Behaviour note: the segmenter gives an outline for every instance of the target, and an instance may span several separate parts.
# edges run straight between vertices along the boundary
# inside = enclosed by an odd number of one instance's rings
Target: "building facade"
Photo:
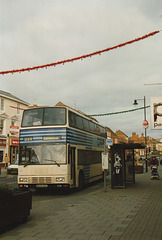
[[[4,157],[6,153],[9,157],[10,161],[10,163],[14,163],[17,159],[18,157],[18,153],[19,147],[18,149],[19,143],[19,129],[20,127],[22,114],[24,109],[28,108],[29,104],[26,102],[18,98],[7,92],[0,90],[0,162],[3,162]]]

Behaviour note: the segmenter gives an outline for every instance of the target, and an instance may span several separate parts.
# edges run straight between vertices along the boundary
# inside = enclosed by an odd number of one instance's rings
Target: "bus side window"
[[[90,131],[89,126],[89,121],[87,119],[83,119],[83,124],[84,130],[89,132]]]
[[[76,128],[76,114],[73,113],[69,111],[69,125],[72,127]]]
[[[76,122],[77,128],[83,130],[83,118],[79,116],[76,117]]]
[[[100,135],[100,126],[96,124],[96,126],[95,133],[99,135]]]
[[[90,132],[93,133],[95,132],[96,124],[95,124],[92,122],[90,122]]]

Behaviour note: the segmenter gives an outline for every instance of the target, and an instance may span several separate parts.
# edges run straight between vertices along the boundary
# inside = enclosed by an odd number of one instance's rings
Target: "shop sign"
[[[6,139],[0,139],[0,146],[2,147],[6,147]]]
[[[19,146],[19,139],[11,139],[11,145],[14,146]]]
[[[154,130],[162,130],[162,96],[158,97],[151,97],[151,102],[150,106],[151,114],[151,128]]]
[[[19,132],[19,127],[17,126],[10,126],[10,133],[14,134],[18,134]]]

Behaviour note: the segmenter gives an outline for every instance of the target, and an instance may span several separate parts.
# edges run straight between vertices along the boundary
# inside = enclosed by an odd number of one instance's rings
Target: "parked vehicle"
[[[10,166],[7,167],[7,174],[18,174],[18,161],[17,159],[15,163],[10,165]]]

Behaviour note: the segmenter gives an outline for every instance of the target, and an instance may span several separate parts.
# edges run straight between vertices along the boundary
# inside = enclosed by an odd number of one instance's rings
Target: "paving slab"
[[[80,239],[97,240],[162,240],[162,180],[155,181],[150,179],[150,171],[146,172],[148,173],[136,174],[136,183],[127,185],[127,189],[110,189],[110,180],[108,180],[106,193],[103,189],[103,183],[99,183],[96,189],[86,194],[83,189],[83,195],[79,196],[75,195],[75,202],[67,197],[67,204],[57,211],[55,210],[56,199],[52,198],[48,200],[40,202],[38,201],[34,202],[30,217],[29,217],[27,222],[19,225],[1,234],[0,239],[5,240],[17,240],[21,239],[32,240],[50,239],[57,240],[82,240]],[[162,165],[159,168],[159,173],[162,179]]]

